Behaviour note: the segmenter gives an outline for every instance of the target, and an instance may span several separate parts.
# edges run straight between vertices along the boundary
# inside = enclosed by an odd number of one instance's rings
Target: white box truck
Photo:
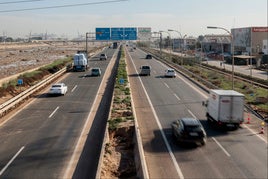
[[[88,61],[85,54],[83,53],[78,53],[74,55],[73,60],[73,71],[86,71],[88,67]]]
[[[231,126],[238,128],[240,124],[244,121],[244,95],[236,91],[232,90],[211,90],[210,92],[208,101],[203,104],[207,107],[207,111],[206,115],[209,122],[215,122],[220,125],[224,125],[228,127]]]

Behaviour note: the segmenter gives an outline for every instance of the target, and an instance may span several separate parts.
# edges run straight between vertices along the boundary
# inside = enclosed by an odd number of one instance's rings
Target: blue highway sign
[[[137,28],[133,27],[127,28],[120,27],[118,28],[96,28],[96,40],[111,40],[115,41],[128,40],[137,40]]]
[[[110,34],[110,28],[96,28],[96,40],[110,40],[111,35]]]
[[[111,40],[124,40],[124,28],[111,28]]]
[[[124,40],[137,40],[137,28],[124,28]]]

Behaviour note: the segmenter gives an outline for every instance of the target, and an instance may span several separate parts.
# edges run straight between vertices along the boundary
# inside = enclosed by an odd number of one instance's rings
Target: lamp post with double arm
[[[225,31],[230,35],[231,39],[231,46],[232,60],[232,91],[234,88],[234,42],[232,33],[226,29],[222,27],[208,26],[206,27],[209,29],[220,29]]]
[[[170,46],[171,34],[169,32],[165,31],[158,31],[161,33],[165,32],[165,34],[166,32],[169,36],[168,46]],[[171,59],[171,49],[170,47],[169,55],[170,61]]]

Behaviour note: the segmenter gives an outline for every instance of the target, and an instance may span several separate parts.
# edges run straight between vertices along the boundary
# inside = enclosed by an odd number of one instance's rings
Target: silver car
[[[140,73],[141,77],[143,75],[149,75],[150,77],[151,67],[147,65],[142,65],[140,68]]]
[[[175,70],[170,68],[171,69],[166,69],[165,72],[165,77],[171,77],[175,78],[176,77],[176,73]]]

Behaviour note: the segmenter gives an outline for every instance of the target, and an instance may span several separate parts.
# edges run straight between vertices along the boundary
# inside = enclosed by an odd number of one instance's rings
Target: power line
[[[35,10],[48,9],[54,9],[59,8],[74,7],[81,6],[94,5],[103,4],[114,3],[119,2],[128,1],[130,0],[113,0],[109,1],[96,2],[84,3],[76,4],[62,5],[56,6],[40,7],[31,8],[21,9],[5,10],[0,11],[0,13],[12,12],[27,11]],[[39,1],[38,0],[35,0],[35,1]],[[43,0],[39,0],[40,1],[41,1]],[[29,0],[27,0],[29,1],[31,0]],[[32,0],[33,2],[34,0]]]
[[[20,3],[31,2],[42,1],[46,1],[44,0],[21,0],[23,1],[19,1],[7,2],[0,2],[0,4],[13,4]]]

